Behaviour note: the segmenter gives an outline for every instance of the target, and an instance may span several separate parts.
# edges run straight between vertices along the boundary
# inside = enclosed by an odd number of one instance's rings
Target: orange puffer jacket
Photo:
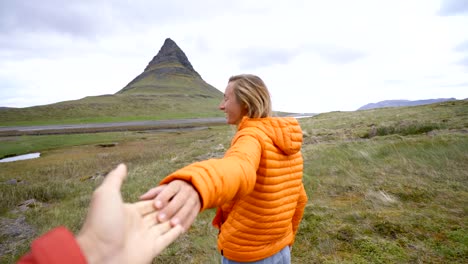
[[[181,169],[162,180],[161,185],[176,179],[189,181],[198,191],[202,200],[202,210],[209,208],[218,207],[217,213],[213,221],[213,225],[220,229],[218,240],[218,249],[227,259],[243,262],[256,261],[273,255],[288,245],[292,245],[307,202],[307,198],[302,181],[303,161],[300,150],[302,143],[302,132],[297,120],[293,118],[281,118],[277,117],[253,119],[244,117],[241,122],[228,150],[222,159],[213,159],[195,163]]]

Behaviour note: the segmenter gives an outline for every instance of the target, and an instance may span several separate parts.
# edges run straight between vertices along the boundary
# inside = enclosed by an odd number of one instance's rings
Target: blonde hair
[[[259,118],[268,117],[272,116],[271,98],[268,90],[265,84],[262,79],[257,76],[250,74],[241,74],[230,77],[229,82],[234,82],[233,91],[237,100],[246,107],[247,111],[247,116],[250,118]]]

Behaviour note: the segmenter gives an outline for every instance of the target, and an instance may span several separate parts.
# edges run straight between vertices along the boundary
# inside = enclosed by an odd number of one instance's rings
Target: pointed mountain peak
[[[149,94],[165,96],[168,95],[175,96],[195,94],[204,98],[222,98],[222,93],[214,87],[204,81],[200,75],[195,70],[192,66],[187,57],[180,47],[171,39],[167,38],[158,53],[148,64],[143,72],[137,76],[116,94]]]
[[[189,74],[193,74],[200,78],[200,76],[194,69],[187,57],[180,47],[171,39],[167,38],[164,43],[157,55],[151,60],[143,72],[152,71],[158,69],[166,68],[168,71],[171,67],[177,72],[182,73],[179,71],[182,71]],[[181,70],[181,65],[186,70]]]

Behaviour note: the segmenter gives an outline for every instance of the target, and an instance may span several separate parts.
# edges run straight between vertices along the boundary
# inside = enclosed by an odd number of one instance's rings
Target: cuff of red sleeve
[[[81,250],[73,234],[64,227],[58,227],[35,240],[32,244],[31,249],[31,253],[38,263],[64,263],[83,264],[87,263],[86,259]]]

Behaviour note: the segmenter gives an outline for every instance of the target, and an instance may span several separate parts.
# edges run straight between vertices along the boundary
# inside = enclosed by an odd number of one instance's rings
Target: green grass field
[[[292,252],[292,263],[468,263],[468,253],[468,101],[457,101],[416,107],[376,109],[364,111],[327,113],[299,120],[304,132],[303,154],[304,158],[304,182],[309,200]],[[0,138],[2,154],[19,153],[27,149],[43,152],[40,159],[0,164],[0,223],[3,230],[32,227],[34,231],[25,236],[16,236],[4,231],[0,234],[1,263],[11,263],[27,251],[31,240],[58,225],[65,225],[76,233],[81,225],[93,190],[105,174],[121,161],[129,165],[129,177],[123,187],[124,200],[131,202],[169,173],[191,162],[222,156],[235,132],[230,126],[217,126],[198,131],[157,133],[151,132],[121,132],[90,134],[10,137]],[[153,263],[219,263],[219,256],[216,250],[216,231],[211,225],[214,210],[209,210],[200,214],[191,229],[158,257]],[[17,206],[27,199],[35,199],[36,203],[23,213]],[[25,215],[25,223],[16,227],[10,223]],[[98,143],[118,143],[113,147],[99,147]],[[12,185],[5,182],[15,178],[19,183]]]
[[[54,104],[24,108],[0,110],[0,126],[19,126],[42,125],[67,124],[94,123],[122,122],[131,121],[156,120],[192,118],[215,117],[224,116],[216,107],[221,100],[222,96],[201,98],[195,95],[191,95],[175,97],[170,95],[140,94],[118,94],[103,96],[87,97],[79,100],[62,102]],[[197,113],[192,110],[197,108]]]
[[[61,102],[45,105],[22,108],[13,108],[0,110],[0,126],[17,126],[40,125],[118,122],[152,120],[215,117],[222,117],[223,113],[217,108],[223,97],[223,93],[205,82],[200,77],[176,74],[168,74],[163,76],[148,74],[136,82],[115,94],[95,96],[89,96],[81,99]]]

